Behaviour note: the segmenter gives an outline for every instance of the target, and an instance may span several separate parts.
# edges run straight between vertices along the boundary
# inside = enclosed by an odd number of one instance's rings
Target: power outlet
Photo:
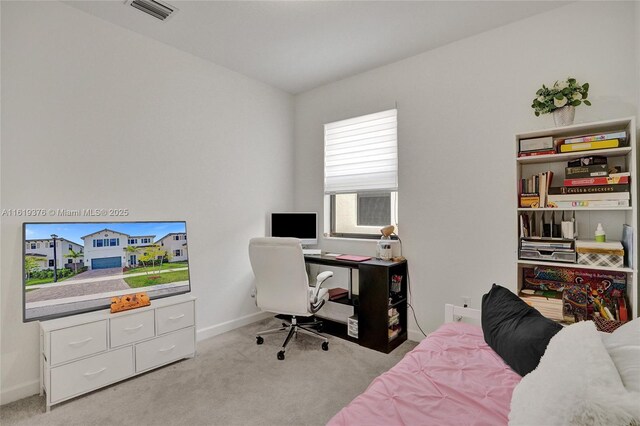
[[[463,301],[463,307],[469,307],[471,302],[471,297],[467,296],[461,296],[461,297]]]

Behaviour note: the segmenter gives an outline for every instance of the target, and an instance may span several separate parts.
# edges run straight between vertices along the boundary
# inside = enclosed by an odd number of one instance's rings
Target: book
[[[592,177],[584,178],[564,179],[563,185],[566,187],[577,186],[585,186],[608,185],[629,185],[629,176],[613,176],[611,175],[606,177]]]
[[[592,177],[605,177],[609,176],[609,167],[605,164],[597,164],[599,165],[594,165],[571,167],[565,167],[565,179],[581,178]]]
[[[611,200],[591,201],[571,200],[569,201],[554,201],[549,203],[549,207],[556,208],[577,208],[590,207],[594,208],[603,207],[629,207],[629,200]]]
[[[557,194],[548,196],[548,201],[552,202],[565,201],[599,201],[608,200],[606,201],[615,200],[630,200],[630,192],[612,192],[610,193],[595,193],[573,194]]]
[[[343,288],[332,288],[328,290],[329,296],[329,300],[336,300],[348,295],[348,290]]]
[[[571,152],[591,150],[611,148],[616,148],[620,146],[620,139],[610,139],[606,140],[580,143],[566,144],[566,143],[560,146],[560,152]]]
[[[594,165],[603,164],[607,164],[607,157],[601,156],[586,156],[573,160],[569,160],[567,164],[568,167],[576,167]]]
[[[366,256],[350,255],[342,254],[344,255],[337,256],[336,259],[339,260],[344,260],[358,262],[366,261],[371,259],[371,257],[370,256]]]
[[[627,135],[626,136],[626,131],[620,131],[618,132],[614,132],[598,134],[575,137],[565,139],[564,142],[566,144],[580,143],[589,142],[600,141],[612,139],[625,139]]]
[[[521,139],[519,142],[519,151],[522,152],[538,151],[545,150],[553,149],[553,139],[550,135],[549,137],[543,137],[527,139]]]
[[[518,153],[518,157],[528,157],[532,156],[549,155],[556,154],[556,150],[554,149],[551,149],[547,150],[536,151],[522,152]]]
[[[628,268],[633,268],[634,264],[633,241],[633,228],[627,224],[623,224],[622,236],[621,240],[625,253],[625,258],[624,263]]]
[[[606,193],[629,192],[630,188],[629,184],[607,184],[605,185],[599,185],[577,186],[566,186],[550,188],[550,195],[567,194],[579,194],[602,193]]]

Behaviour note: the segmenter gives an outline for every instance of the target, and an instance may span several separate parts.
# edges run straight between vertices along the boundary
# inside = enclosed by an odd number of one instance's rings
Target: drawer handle
[[[143,327],[143,324],[139,324],[138,326],[132,327],[127,327],[123,329],[126,331],[134,331],[139,329]]]
[[[76,346],[84,344],[94,339],[91,337],[89,337],[83,340],[73,342],[69,342],[68,345],[71,346]]]
[[[184,314],[180,314],[182,315],[172,316],[167,319],[172,320],[176,320],[184,317],[186,315]]]
[[[97,371],[84,373],[84,376],[93,376],[100,373],[105,371],[108,368],[104,367],[98,370]]]
[[[163,349],[159,349],[159,352],[167,352],[173,350],[176,346],[175,344],[167,348]]]

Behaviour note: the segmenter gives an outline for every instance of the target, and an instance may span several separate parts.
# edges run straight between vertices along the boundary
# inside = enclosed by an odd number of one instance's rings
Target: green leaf
[[[576,82],[577,81],[573,78],[568,78],[568,80],[567,81],[572,84],[575,84]]]
[[[582,85],[582,87],[584,90],[588,90],[589,88],[589,83],[586,83]]]
[[[538,96],[542,94],[543,90],[544,89],[539,89],[536,93]]]
[[[556,95],[555,98],[555,99],[560,100],[562,100],[564,97],[562,93],[560,93]]]
[[[535,111],[535,115],[538,116],[541,114],[537,111]]]
[[[575,100],[571,102],[570,105],[575,106],[573,107],[580,105],[581,103],[581,101],[579,100]]]
[[[584,100],[584,104],[588,106],[591,106],[591,102],[587,100]]]

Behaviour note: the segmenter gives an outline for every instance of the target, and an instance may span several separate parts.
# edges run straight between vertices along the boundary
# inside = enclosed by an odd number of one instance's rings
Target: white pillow
[[[640,392],[640,320],[636,319],[625,324],[617,329],[612,333],[605,333],[601,336],[605,347],[613,361],[620,375],[625,388],[629,391]]]
[[[564,328],[552,338],[537,368],[522,379],[513,392],[509,421],[509,425],[635,425],[640,424],[640,394],[626,391],[619,374],[592,321],[582,321]]]

